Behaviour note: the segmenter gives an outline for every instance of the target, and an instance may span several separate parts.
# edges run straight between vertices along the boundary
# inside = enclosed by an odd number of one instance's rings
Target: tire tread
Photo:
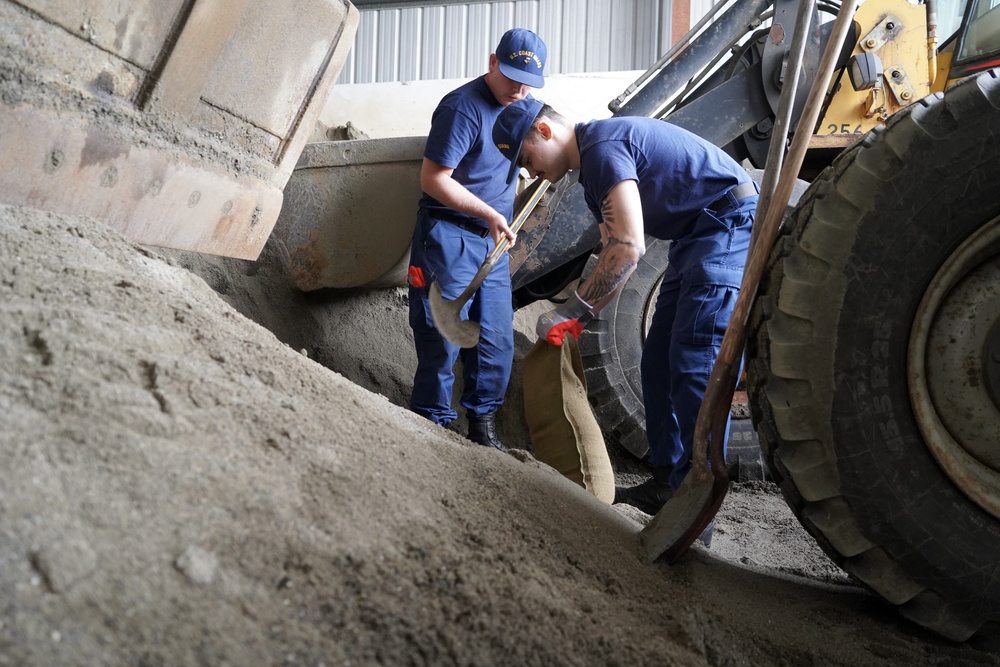
[[[793,223],[784,228],[773,252],[750,319],[747,362],[753,419],[773,474],[794,512],[827,553],[850,574],[900,608],[904,616],[951,639],[963,640],[973,635],[982,623],[997,619],[979,618],[941,592],[931,590],[902,569],[883,548],[868,540],[856,518],[857,509],[843,496],[831,416],[833,358],[840,315],[830,304],[843,303],[846,279],[842,274],[863,216],[873,206],[876,193],[902,169],[908,147],[921,137],[944,142],[982,112],[984,97],[995,108],[1000,107],[1000,80],[994,70],[954,87],[947,95],[933,95],[900,112],[840,157],[818,177],[799,203]],[[832,386],[823,386],[821,378],[828,378]]]

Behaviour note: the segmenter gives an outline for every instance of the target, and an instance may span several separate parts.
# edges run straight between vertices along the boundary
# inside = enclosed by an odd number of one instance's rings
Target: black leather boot
[[[670,468],[662,467],[654,467],[652,478],[634,487],[616,489],[615,503],[625,503],[633,506],[650,515],[655,515],[672,496],[673,490],[669,484]]]
[[[468,414],[469,428],[468,439],[478,444],[493,447],[504,452],[508,451],[507,447],[499,438],[496,433],[495,426],[495,412],[490,414],[482,415]]]

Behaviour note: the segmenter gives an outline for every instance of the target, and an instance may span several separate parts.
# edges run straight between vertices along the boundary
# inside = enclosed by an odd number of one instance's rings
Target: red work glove
[[[536,322],[536,334],[550,344],[560,346],[568,332],[570,334],[577,339],[587,323],[593,316],[590,305],[581,298],[575,290],[566,302],[554,309],[541,314]]]

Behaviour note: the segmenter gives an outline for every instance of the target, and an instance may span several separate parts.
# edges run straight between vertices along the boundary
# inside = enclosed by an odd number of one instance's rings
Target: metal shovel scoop
[[[672,496],[639,535],[639,551],[646,561],[651,562],[664,554],[671,565],[681,556],[714,518],[730,486],[723,453],[723,440],[744,346],[746,321],[769,255],[774,243],[813,129],[817,122],[836,60],[859,2],[846,2],[842,5],[820,63],[785,164],[781,163],[806,35],[815,5],[815,0],[800,5],[794,33],[788,71],[790,76],[783,86],[756,217],[764,222],[754,232],[737,302],[711,373],[695,427],[691,470]]]
[[[444,338],[454,344],[464,348],[474,347],[479,342],[480,326],[477,322],[461,319],[461,311],[466,303],[482,284],[500,257],[510,244],[504,235],[478,270],[472,281],[455,300],[445,300],[442,295],[440,284],[434,281],[429,287],[429,306],[435,326]],[[535,190],[529,190],[527,196],[510,227],[512,232],[516,234],[548,188],[550,184],[547,180],[540,179],[530,186]]]

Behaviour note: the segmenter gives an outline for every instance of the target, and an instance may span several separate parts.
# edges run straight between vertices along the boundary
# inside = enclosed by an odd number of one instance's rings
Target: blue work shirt
[[[504,108],[497,100],[486,83],[485,76],[481,76],[446,94],[432,114],[432,124],[423,156],[440,165],[454,169],[452,177],[476,196],[510,220],[513,214],[516,179],[509,184],[505,182],[510,163],[492,141],[492,128],[497,117]],[[455,216],[454,212],[424,192],[419,204],[433,215],[435,211],[446,211]],[[473,218],[467,218],[482,225],[483,221]]]
[[[657,239],[672,240],[683,238],[691,229],[699,214],[733,187],[750,179],[746,171],[724,151],[686,130],[661,120],[641,117],[622,117],[577,124],[575,130],[581,158],[579,180],[584,189],[586,203],[597,219],[602,222],[600,207],[611,188],[622,180],[636,180],[640,195],[645,233]]]

